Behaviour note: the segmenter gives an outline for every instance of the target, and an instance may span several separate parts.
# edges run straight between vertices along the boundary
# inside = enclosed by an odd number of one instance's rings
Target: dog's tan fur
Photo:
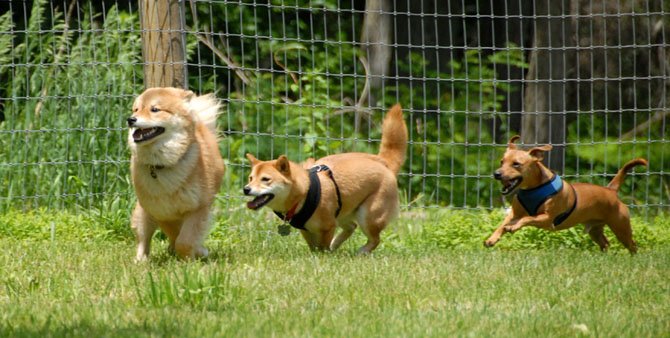
[[[221,183],[225,168],[219,151],[216,133],[216,118],[220,104],[213,95],[195,96],[193,92],[174,88],[150,88],[137,97],[133,105],[133,113],[129,121],[130,130],[128,140],[131,153],[131,174],[138,201],[132,214],[131,223],[138,242],[136,258],[139,261],[148,259],[151,239],[158,226],[170,240],[170,249],[183,258],[207,257],[208,252],[203,243],[209,229],[210,208]],[[137,129],[164,127],[165,131],[154,138],[137,143],[132,135]]]
[[[525,209],[518,200],[516,195],[513,200],[511,212],[507,215],[503,222],[485,242],[485,246],[494,246],[505,232],[514,232],[529,224],[546,230],[562,230],[578,224],[585,224],[586,229],[593,241],[597,243],[602,250],[606,250],[609,243],[603,232],[604,225],[608,225],[619,241],[633,254],[637,251],[636,244],[633,239],[628,207],[618,199],[617,192],[626,175],[636,165],[648,165],[646,160],[639,158],[626,163],[607,187],[583,183],[570,184],[564,180],[562,190],[555,195],[547,199],[539,208],[536,216],[529,216]],[[508,191],[508,195],[519,189],[531,189],[539,186],[549,181],[555,175],[541,163],[544,153],[552,149],[552,145],[546,145],[525,151],[517,148],[515,142],[520,136],[514,136],[510,140],[506,151],[501,162],[501,166],[496,172],[494,176],[503,183],[504,189],[508,189],[515,180],[521,179],[520,183]],[[572,186],[577,195],[577,204],[571,215],[558,226],[554,226],[553,221],[557,216],[563,213],[574,205],[575,195]]]
[[[316,161],[310,160],[302,164],[291,162],[283,155],[276,160],[260,161],[250,154],[246,154],[252,165],[249,183],[245,188],[245,194],[253,196],[260,196],[264,194],[274,194],[274,198],[265,204],[275,211],[286,214],[296,204],[298,212],[304,204],[309,186],[308,167],[312,164],[324,164],[330,168],[340,189],[342,208],[337,219],[335,215],[338,206],[335,186],[325,173],[320,173],[319,178],[321,185],[321,200],[315,212],[305,225],[306,229],[300,232],[312,250],[335,250],[350,237],[358,224],[368,239],[367,243],[359,249],[359,253],[369,253],[377,247],[380,241],[379,234],[398,215],[399,209],[397,182],[397,175],[405,159],[408,136],[400,105],[396,105],[387,114],[382,125],[382,140],[379,154],[353,153],[346,153],[327,156]],[[335,238],[336,226],[342,227],[340,232]]]

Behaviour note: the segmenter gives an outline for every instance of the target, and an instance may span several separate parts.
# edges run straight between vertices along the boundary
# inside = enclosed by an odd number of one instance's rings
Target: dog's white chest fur
[[[196,209],[201,203],[202,194],[200,186],[191,182],[197,162],[199,151],[197,147],[191,147],[175,167],[153,167],[145,164],[133,163],[134,169],[134,174],[133,178],[139,202],[148,213],[158,220],[172,220],[180,218],[187,212]]]

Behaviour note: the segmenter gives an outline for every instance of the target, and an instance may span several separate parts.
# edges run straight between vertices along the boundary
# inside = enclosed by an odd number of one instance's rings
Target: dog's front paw
[[[198,258],[204,258],[208,257],[209,252],[207,251],[209,250],[203,247],[201,247],[195,250],[195,257]]]
[[[505,232],[513,233],[520,229],[520,227],[516,225],[508,225],[504,227]]]
[[[138,253],[135,258],[135,263],[143,263],[148,261],[149,260],[149,256],[146,254],[142,253]]]
[[[498,240],[496,239],[492,239],[490,238],[485,241],[484,242],[484,246],[487,247],[492,247],[496,244]]]

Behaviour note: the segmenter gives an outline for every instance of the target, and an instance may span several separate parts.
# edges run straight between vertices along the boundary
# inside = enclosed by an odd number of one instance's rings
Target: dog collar
[[[150,174],[152,178],[157,179],[157,170],[164,169],[164,166],[162,165],[149,165]]]
[[[525,189],[520,189],[516,196],[521,204],[530,216],[534,216],[537,214],[537,210],[547,199],[561,191],[563,187],[563,183],[559,175],[555,174],[551,180],[535,188],[524,190]]]
[[[273,212],[281,219],[288,223],[295,228],[305,230],[305,224],[311,217],[320,203],[321,191],[321,185],[317,174],[322,171],[326,171],[329,173],[329,177],[333,182],[336,190],[338,202],[338,208],[335,216],[338,216],[342,206],[339,188],[329,167],[325,165],[317,165],[309,169],[309,177],[310,183],[305,201],[299,212],[295,213],[297,206],[297,204],[288,211],[286,215],[276,211]]]
[[[299,202],[298,202],[290,209],[289,210],[283,218],[284,220],[289,221],[294,217],[296,211],[299,204]]]

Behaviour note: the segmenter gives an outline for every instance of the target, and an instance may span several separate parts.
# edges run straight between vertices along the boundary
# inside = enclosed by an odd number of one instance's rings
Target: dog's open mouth
[[[247,206],[249,209],[256,210],[262,207],[268,203],[274,198],[274,194],[264,194],[259,196],[258,196],[251,201],[247,202]]]
[[[521,183],[522,179],[521,177],[519,177],[509,180],[502,180],[503,187],[501,191],[503,195],[507,195],[514,191],[519,185]]]
[[[161,127],[152,127],[154,128],[136,129],[133,133],[133,140],[137,143],[149,140],[165,132],[165,128]]]

